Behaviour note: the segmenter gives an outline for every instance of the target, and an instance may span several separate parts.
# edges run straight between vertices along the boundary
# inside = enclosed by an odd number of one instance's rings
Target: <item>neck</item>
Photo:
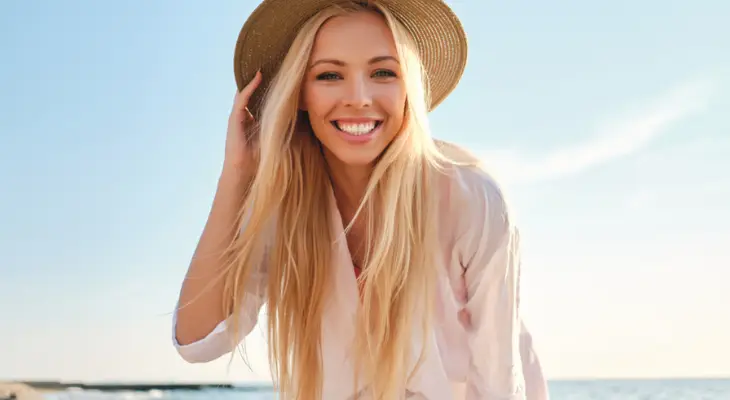
[[[337,205],[343,219],[348,223],[352,219],[364,196],[372,170],[372,166],[357,166],[347,165],[337,160],[332,160],[333,157],[328,157],[329,172]]]

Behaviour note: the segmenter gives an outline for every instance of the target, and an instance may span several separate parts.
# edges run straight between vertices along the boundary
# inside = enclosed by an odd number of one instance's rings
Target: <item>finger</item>
[[[243,111],[246,107],[252,94],[259,85],[262,79],[261,71],[257,71],[257,72],[251,81],[237,94],[236,101],[236,110]]]
[[[253,116],[248,107],[247,106],[244,110],[245,114],[247,120],[251,120],[251,121],[255,120],[254,116]]]
[[[244,111],[244,115],[245,115],[243,123],[244,128],[245,136],[249,141],[254,139],[257,137],[259,129],[260,128],[250,111],[249,111],[247,107]]]

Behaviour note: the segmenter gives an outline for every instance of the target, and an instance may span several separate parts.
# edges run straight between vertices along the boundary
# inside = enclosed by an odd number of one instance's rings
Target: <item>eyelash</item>
[[[397,77],[397,74],[393,71],[385,69],[380,69],[373,72],[373,77],[380,78],[386,78]],[[338,78],[341,78],[340,74],[332,72],[327,72],[317,75],[316,80],[330,80]],[[386,75],[379,75],[383,73]]]

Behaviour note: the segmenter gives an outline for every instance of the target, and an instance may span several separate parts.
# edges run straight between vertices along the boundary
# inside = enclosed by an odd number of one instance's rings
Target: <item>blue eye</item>
[[[330,72],[327,72],[317,75],[316,79],[319,80],[332,80],[340,78],[340,77],[338,74]]]

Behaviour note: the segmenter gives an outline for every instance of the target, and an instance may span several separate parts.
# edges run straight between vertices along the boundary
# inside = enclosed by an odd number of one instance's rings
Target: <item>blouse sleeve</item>
[[[177,321],[177,306],[173,314],[172,339],[174,347],[184,360],[191,363],[205,363],[216,359],[233,351],[244,337],[251,333],[258,321],[258,315],[266,299],[265,288],[265,271],[258,270],[252,274],[249,290],[244,294],[240,311],[238,331],[238,341],[229,332],[229,326],[233,321],[232,315],[220,322],[210,333],[200,340],[182,346],[178,341],[175,334],[175,328]]]
[[[470,360],[467,378],[467,400],[525,400],[525,380],[522,369],[520,350],[521,321],[518,310],[520,254],[519,249],[519,233],[511,220],[501,191],[491,179],[482,177],[472,187],[468,210],[461,217],[464,235],[458,240],[460,244],[460,260],[466,292],[466,301],[464,309],[470,322],[466,328],[470,353]]]
[[[267,298],[267,287],[268,277],[267,258],[268,246],[264,245],[258,253],[256,268],[252,271],[243,296],[238,321],[238,341],[231,333],[230,326],[233,322],[234,318],[230,316],[218,324],[210,333],[200,340],[184,345],[179,344],[175,334],[175,328],[177,320],[178,303],[173,314],[172,329],[172,339],[174,347],[183,359],[191,363],[202,363],[212,361],[233,351],[247,335],[251,333],[257,324],[259,314]],[[263,235],[268,235],[268,241],[264,240],[265,244],[270,242],[273,229],[270,225]]]

